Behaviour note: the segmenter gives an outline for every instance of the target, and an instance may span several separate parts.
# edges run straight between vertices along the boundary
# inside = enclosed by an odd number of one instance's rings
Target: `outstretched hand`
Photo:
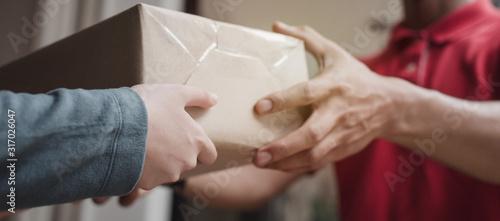
[[[313,113],[305,123],[298,129],[290,134],[259,149],[254,158],[254,164],[260,167],[276,169],[291,172],[306,172],[319,169],[329,163],[345,158],[358,152],[370,143],[374,138],[382,136],[384,131],[390,127],[390,121],[393,116],[388,115],[390,109],[394,109],[394,103],[387,95],[387,88],[391,87],[388,78],[375,74],[364,65],[336,44],[330,41],[308,26],[294,27],[278,22],[273,25],[273,31],[302,39],[307,49],[317,60],[319,67],[319,75],[311,80],[269,95],[259,100],[254,108],[258,114],[268,114],[303,105],[312,105]]]

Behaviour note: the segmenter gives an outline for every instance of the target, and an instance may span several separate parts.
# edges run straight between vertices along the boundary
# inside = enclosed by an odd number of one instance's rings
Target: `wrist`
[[[416,107],[420,107],[419,103],[420,103],[427,98],[418,95],[423,94],[418,90],[423,89],[405,80],[393,77],[380,76],[384,78],[385,85],[382,85],[385,98],[389,100],[388,108],[385,109],[383,114],[385,117],[385,123],[380,134],[380,137],[388,140],[394,140],[395,137],[404,136],[410,131],[414,124],[417,110]]]
[[[449,105],[447,97],[436,91],[420,87],[402,79],[392,78],[390,81],[389,93],[388,93],[392,100],[392,108],[387,129],[382,138],[395,142],[399,142],[408,138],[412,138],[421,136],[429,131],[429,128],[435,128],[441,126],[442,122],[440,112],[441,114],[444,106]]]

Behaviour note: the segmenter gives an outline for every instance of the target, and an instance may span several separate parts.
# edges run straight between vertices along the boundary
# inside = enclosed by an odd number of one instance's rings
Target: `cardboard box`
[[[308,79],[303,41],[279,34],[252,29],[146,5],[140,4],[133,8],[7,65],[0,68],[0,88],[17,92],[44,93],[56,88],[72,88],[101,89],[135,85],[141,83],[171,83],[198,86],[219,95],[219,101],[216,106],[207,110],[189,107],[188,112],[203,128],[215,144],[218,152],[218,160],[211,166],[199,166],[193,170],[185,172],[182,177],[249,163],[255,150],[269,142],[290,133],[302,124],[307,114],[307,109],[293,109],[267,116],[257,116],[253,109],[255,102],[260,98],[272,92],[283,89]]]

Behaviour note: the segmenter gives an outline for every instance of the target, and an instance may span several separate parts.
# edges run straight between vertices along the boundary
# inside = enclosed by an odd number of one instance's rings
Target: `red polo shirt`
[[[496,220],[500,220],[500,186],[489,184],[475,179],[427,158],[422,161],[417,156],[406,149],[390,142],[378,139],[361,152],[336,164],[340,195],[340,211],[342,220]],[[448,15],[425,30],[419,31],[409,30],[400,25],[395,28],[388,48],[380,54],[364,61],[372,70],[383,75],[400,77],[420,86],[433,89],[454,97],[475,100],[500,100],[500,12],[487,0],[479,0]],[[427,139],[433,143],[439,148],[439,143]]]

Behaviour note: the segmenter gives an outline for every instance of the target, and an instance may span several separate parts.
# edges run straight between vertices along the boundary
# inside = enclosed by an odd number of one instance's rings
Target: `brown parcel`
[[[42,93],[60,87],[71,88],[101,89],[135,85],[141,83],[171,83],[197,86],[218,94],[219,103],[211,109],[190,108],[188,112],[203,128],[216,146],[218,154],[217,162],[210,166],[198,165],[195,169],[182,173],[181,178],[206,172],[249,163],[255,149],[296,129],[303,123],[307,113],[305,109],[293,109],[268,116],[257,116],[253,109],[254,104],[259,98],[272,92],[286,88],[308,79],[303,42],[297,39],[282,35],[215,21],[204,18],[142,4],[140,4],[120,14],[7,65],[0,68],[0,88],[19,92]]]

